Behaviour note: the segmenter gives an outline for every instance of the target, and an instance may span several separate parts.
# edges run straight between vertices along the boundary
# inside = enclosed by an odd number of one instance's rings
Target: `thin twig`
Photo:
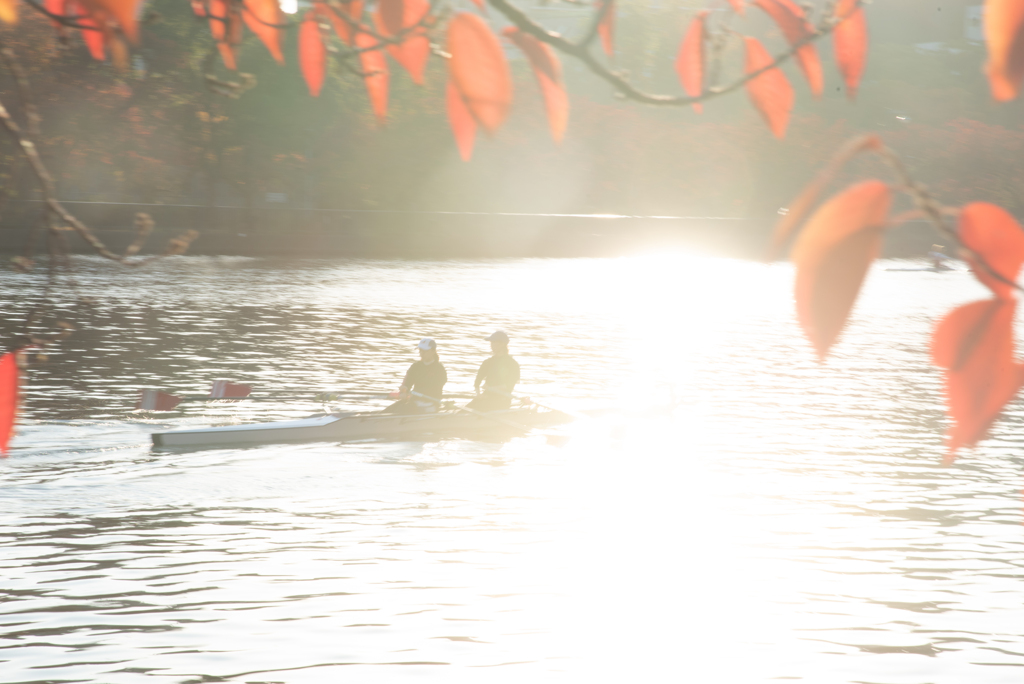
[[[78,23],[80,20],[89,18],[89,15],[82,15],[66,16],[53,13],[48,10],[34,0],[24,0],[25,3],[33,9],[64,26],[84,30],[101,30],[99,26],[91,25],[85,25]]]
[[[707,91],[697,96],[672,96],[647,93],[632,85],[622,74],[612,71],[591,54],[587,43],[574,43],[555,33],[549,31],[534,21],[523,11],[506,0],[488,0],[489,4],[522,31],[581,61],[590,71],[610,84],[622,95],[628,99],[647,104],[667,106],[686,106],[698,103],[736,91],[752,80],[794,57],[800,49],[830,34],[861,5],[857,3],[851,13],[833,20],[826,20],[814,31],[792,45],[789,50],[776,56],[772,62],[757,70],[747,73],[727,86]]]
[[[891,149],[885,146],[873,149],[898,177],[904,192],[911,196],[917,209],[922,212],[927,220],[945,237],[957,244],[960,250],[996,280],[1011,287],[1020,292],[1024,292],[1024,287],[1003,275],[987,262],[981,254],[966,245],[960,237],[958,232],[947,220],[948,210],[933,197],[926,187],[913,179],[900,157]]]
[[[26,118],[28,135],[34,137],[39,137],[40,131],[41,117],[32,97],[30,85],[26,74],[17,58],[13,49],[9,47],[0,48],[0,54],[6,66],[14,78]]]

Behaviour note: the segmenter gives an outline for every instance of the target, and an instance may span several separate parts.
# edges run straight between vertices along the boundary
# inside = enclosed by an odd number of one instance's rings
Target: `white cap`
[[[436,348],[436,344],[434,340],[430,338],[424,338],[420,340],[417,346],[418,349],[426,351],[430,350],[434,350]]]

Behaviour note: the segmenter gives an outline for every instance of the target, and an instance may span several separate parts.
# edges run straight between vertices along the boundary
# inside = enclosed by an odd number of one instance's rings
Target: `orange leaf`
[[[426,67],[431,53],[430,42],[425,32],[421,29],[416,29],[398,46],[389,46],[389,52],[396,61],[407,71],[414,82],[419,85],[423,85]]]
[[[62,17],[66,16],[67,12],[67,8],[70,4],[70,0],[45,0],[44,6],[47,11],[54,15]],[[68,33],[68,29],[55,19],[50,19],[50,23],[56,30],[61,41],[65,43]]]
[[[0,20],[1,20],[9,24],[15,24],[18,20],[17,6],[18,0],[0,0]]]
[[[284,59],[280,45],[281,29],[275,27],[285,24],[285,17],[279,5],[277,0],[245,0],[245,7],[243,13],[243,18],[249,29],[259,37],[277,62],[283,63]]]
[[[79,0],[80,4],[92,15],[96,17],[101,13],[114,19],[131,42],[137,42],[137,26],[136,17],[141,0]]]
[[[19,398],[19,386],[17,361],[13,352],[9,352],[0,357],[0,454],[6,456],[9,450],[9,443],[13,433]]]
[[[709,12],[705,10],[698,13],[691,23],[680,46],[676,61],[675,67],[685,92],[691,97],[697,97],[701,95],[703,90],[703,77],[705,66],[705,52],[704,48],[705,32],[705,22]],[[702,103],[696,103],[692,106],[699,114],[702,110]]]
[[[59,16],[65,16],[66,4],[66,0],[45,0],[44,7],[49,13]],[[56,26],[61,26],[61,24],[55,20],[51,19],[51,23]]]
[[[835,18],[841,22],[833,30],[833,42],[837,64],[846,84],[848,98],[855,99],[860,80],[865,69],[868,47],[868,34],[865,14],[862,7],[858,6],[858,0],[840,0],[835,9]]]
[[[792,259],[796,267],[796,284],[795,295],[798,317],[802,328],[816,349],[819,360],[823,360],[838,337],[848,318],[870,264],[877,256],[881,246],[882,233],[891,202],[891,193],[887,185],[878,180],[869,180],[851,186],[822,205],[810,219],[793,248]]]
[[[740,15],[745,15],[745,8],[742,0],[729,0],[729,3],[735,12]]]
[[[1016,300],[993,299],[974,302],[954,309],[939,322],[932,336],[932,361],[945,370],[944,376],[949,413],[954,422],[948,433],[947,464],[953,460],[958,449],[973,446],[986,436],[992,424],[1008,401],[1012,399],[1024,381],[1024,370],[1014,357],[1013,324]]]
[[[448,60],[451,79],[457,87],[474,119],[489,133],[493,134],[501,125],[506,117],[512,101],[512,79],[504,52],[497,38],[483,19],[473,14],[462,12],[456,14],[449,23],[447,39],[447,50],[452,57]]]
[[[219,51],[226,68],[233,71],[237,69],[235,58],[235,54],[233,46],[226,42],[218,42],[217,45]]]
[[[325,76],[327,56],[327,50],[320,33],[318,13],[315,9],[306,12],[299,29],[298,44],[300,68],[312,96],[317,97],[320,93]]]
[[[229,12],[227,22],[227,34],[226,41],[233,47],[240,45],[242,41],[242,30],[243,22],[241,18],[241,14],[235,6],[229,6]]]
[[[95,27],[95,30],[87,28],[81,29],[82,38],[92,58],[98,61],[103,61],[106,59],[105,38],[103,34],[98,28],[98,23],[89,15],[85,14],[86,10],[73,2],[68,2],[67,7],[68,15],[81,17],[75,22],[84,27]]]
[[[754,4],[767,13],[780,28],[790,45],[793,46],[813,35],[814,29],[806,20],[802,9],[790,0],[754,0]],[[824,85],[823,74],[819,57],[813,42],[801,46],[796,55],[796,59],[808,82],[812,92],[816,97],[822,94]]]
[[[206,17],[207,15],[206,8],[204,0],[190,0],[191,7],[194,13],[198,17]]]
[[[450,79],[446,88],[446,101],[449,120],[461,158],[467,162],[471,159],[477,125],[458,90]]]
[[[986,0],[983,13],[984,33],[989,55],[986,70],[993,96],[998,101],[1008,101],[1014,99],[1017,95],[1024,76],[1024,4],[1018,0]]]
[[[400,44],[387,46],[389,53],[410,75],[415,83],[422,85],[426,66],[430,53],[430,43],[425,30],[418,28],[408,31],[423,20],[430,10],[429,0],[382,0],[378,6],[378,10],[373,17],[379,33],[388,37],[395,35],[404,30],[409,32]]]
[[[329,18],[337,36],[348,45],[352,45],[353,24],[359,23],[363,13],[363,0],[354,0],[340,7],[317,4],[318,7],[323,7],[322,12]]]
[[[227,7],[224,0],[209,0],[208,12],[211,34],[215,41],[222,41],[226,34],[226,27]]]
[[[349,17],[356,21],[360,21],[364,10],[364,0],[353,0],[346,5]]]
[[[111,56],[111,61],[115,68],[123,72],[129,68],[130,51],[127,44],[124,39],[120,34],[108,29],[104,36]]]
[[[788,206],[788,210],[776,226],[769,253],[769,259],[774,259],[778,251],[789,238],[797,227],[803,223],[804,219],[814,205],[826,187],[846,164],[859,153],[883,147],[880,138],[873,134],[866,134],[853,139],[844,144],[833,156],[828,163]]]
[[[569,111],[569,103],[564,85],[561,64],[556,52],[548,45],[514,27],[506,27],[502,33],[513,42],[526,55],[532,66],[541,89],[552,137],[557,143],[562,141],[567,124]]]
[[[387,63],[383,53],[380,49],[366,49],[379,46],[378,40],[366,33],[357,33],[355,37],[355,44],[357,48],[367,50],[360,53],[361,68],[364,73],[364,80],[373,111],[379,123],[383,123],[386,119],[388,104],[389,75]]]
[[[604,13],[602,18],[598,26],[598,33],[600,37],[603,49],[607,56],[611,57],[614,51],[613,38],[614,40],[615,17],[616,8],[613,0],[597,0],[597,11]]]
[[[752,102],[766,120],[774,135],[780,139],[784,137],[790,114],[794,101],[794,95],[792,87],[780,69],[773,67],[748,82],[746,87]],[[750,37],[744,37],[746,52],[745,61],[745,74],[751,74],[773,63],[772,57],[757,39]]]
[[[968,254],[968,260],[976,277],[1000,299],[1010,299],[1014,297],[1014,289],[1009,283],[1016,282],[1021,266],[1024,262],[1024,230],[1010,214],[999,206],[978,201],[965,206],[960,212],[958,222],[958,233],[963,244],[978,255],[992,269],[1008,282],[1001,280]]]
[[[340,8],[327,6],[320,3],[314,4],[314,10],[319,10],[323,16],[328,17],[336,35],[347,45],[352,45],[352,28],[347,20],[338,13],[343,13],[349,17],[348,8]],[[352,17],[352,22],[358,22],[358,18]]]
[[[374,17],[382,34],[389,37],[398,33],[403,27],[403,21],[405,14],[405,0],[380,0],[378,4],[378,9]]]

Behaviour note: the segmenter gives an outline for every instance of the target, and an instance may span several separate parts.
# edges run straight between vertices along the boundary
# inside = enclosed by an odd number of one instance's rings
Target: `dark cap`
[[[504,331],[499,329],[490,335],[487,339],[492,342],[496,342],[504,344],[508,344],[509,340],[508,335]]]

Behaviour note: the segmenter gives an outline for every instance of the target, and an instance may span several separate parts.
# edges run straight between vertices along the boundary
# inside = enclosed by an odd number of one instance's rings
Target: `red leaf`
[[[249,29],[259,37],[275,60],[280,63],[285,62],[281,51],[280,42],[281,29],[275,27],[285,23],[285,16],[280,7],[277,0],[245,0],[245,8],[243,14],[243,18]]]
[[[327,50],[320,32],[318,11],[314,9],[306,12],[299,28],[298,44],[300,68],[312,96],[317,97],[320,93],[325,76],[327,60]]]
[[[604,12],[603,16],[598,26],[598,31],[601,41],[602,47],[607,56],[611,57],[614,52],[614,40],[615,16],[616,8],[613,0],[597,0],[597,12]]]
[[[774,135],[780,139],[784,137],[794,100],[794,95],[792,87],[781,70],[775,66],[749,81],[746,87],[752,102],[766,120]],[[771,64],[773,60],[771,56],[756,38],[745,37],[746,54],[745,59],[745,74],[751,74]]]
[[[357,48],[366,50],[360,53],[361,68],[364,73],[364,80],[373,111],[379,122],[383,123],[386,119],[388,103],[389,76],[387,62],[381,49],[366,49],[379,46],[378,40],[366,33],[357,33],[354,41]]]
[[[207,15],[205,4],[204,0],[190,0],[191,7],[194,13],[198,17],[206,17]]]
[[[474,143],[476,128],[476,123],[469,111],[461,95],[450,79],[446,88],[446,101],[449,120],[461,158],[468,162],[471,157]]]
[[[497,38],[483,19],[476,15],[464,12],[455,14],[449,24],[447,39],[447,50],[451,56],[449,63],[450,76],[475,120],[489,133],[493,134],[501,125],[506,117],[512,101],[512,79],[504,52]]]
[[[796,267],[796,284],[795,295],[798,317],[802,328],[816,349],[819,360],[823,360],[838,337],[848,318],[870,264],[877,257],[882,241],[882,233],[891,202],[891,193],[887,185],[878,180],[869,180],[854,185],[833,197],[820,207],[810,219],[793,248],[792,259]]]
[[[137,17],[140,0],[79,0],[80,4],[92,15],[98,18],[101,14],[113,18],[120,26],[125,34],[133,43],[137,42]]]
[[[19,401],[19,373],[15,353],[9,352],[0,357],[0,454],[6,456],[9,450],[9,443],[13,434],[16,414]]]
[[[840,0],[835,9],[835,18],[841,22],[833,30],[833,42],[837,64],[846,84],[848,98],[855,99],[860,80],[865,69],[868,49],[868,34],[865,14],[862,7],[858,6],[858,0]]]
[[[767,13],[780,28],[790,45],[793,46],[814,34],[814,29],[806,20],[802,9],[790,0],[754,0],[754,4]],[[813,43],[808,43],[799,49],[796,55],[796,59],[808,82],[812,92],[816,97],[822,94],[824,85],[823,74],[819,56]]]
[[[979,255],[985,263],[1009,283],[1001,280],[969,255],[968,260],[976,277],[1000,299],[1014,298],[1014,288],[1009,284],[1016,281],[1021,267],[1024,262],[1024,230],[1010,214],[999,206],[982,202],[966,205],[959,214],[958,225],[959,237],[965,246]]]
[[[742,0],[729,0],[729,3],[734,11],[741,16],[745,14],[745,8]]]
[[[958,449],[973,446],[986,436],[992,424],[1008,401],[1014,397],[1024,381],[1024,370],[1014,357],[1013,323],[1016,301],[995,299],[974,302],[954,309],[939,322],[932,337],[932,361],[946,370],[944,376],[949,413],[954,422],[948,433],[947,464],[953,460]]]
[[[986,70],[993,96],[998,101],[1008,101],[1017,97],[1024,74],[1024,4],[1018,0],[986,0],[983,13],[984,33],[989,55]]]
[[[541,89],[552,137],[557,143],[562,141],[567,124],[569,111],[569,103],[563,80],[562,67],[556,52],[547,44],[513,27],[506,27],[502,33],[513,42],[527,57],[531,64]]]
[[[697,97],[701,95],[703,90],[703,76],[705,68],[705,52],[704,48],[705,32],[705,22],[709,12],[705,10],[698,13],[691,23],[680,46],[675,65],[676,69],[685,92],[691,97]],[[696,103],[692,106],[699,114],[702,110],[702,103]]]

